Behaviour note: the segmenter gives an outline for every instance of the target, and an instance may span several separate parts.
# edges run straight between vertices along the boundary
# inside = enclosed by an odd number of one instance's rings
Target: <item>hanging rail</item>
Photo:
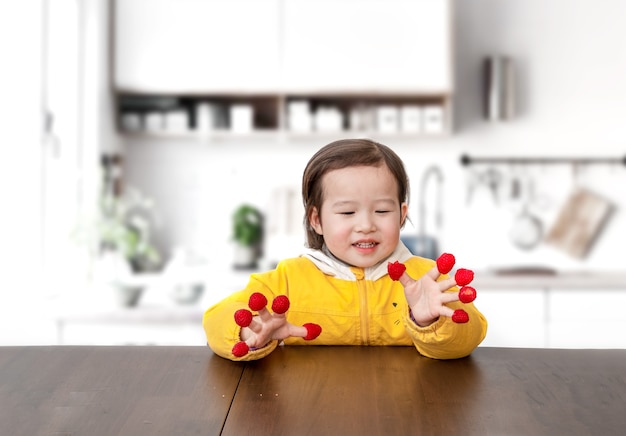
[[[617,164],[626,165],[626,156],[618,158],[597,157],[599,158],[587,157],[578,158],[574,157],[473,157],[465,154],[460,157],[460,161],[463,166],[468,166],[474,164],[534,164],[538,165],[551,164]]]

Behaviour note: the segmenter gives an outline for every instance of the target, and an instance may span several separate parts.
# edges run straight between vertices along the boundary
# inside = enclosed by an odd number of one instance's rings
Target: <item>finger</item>
[[[252,320],[248,327],[251,331],[257,334],[259,334],[262,330],[263,325],[262,324],[258,319],[260,317],[255,316]]]
[[[442,295],[441,300],[443,304],[459,301],[459,296],[457,292],[443,292]]]
[[[290,336],[297,337],[302,337],[302,338],[306,336],[308,332],[306,328],[303,326],[296,326],[292,324],[289,324],[289,327],[288,332]]]
[[[454,278],[447,278],[438,282],[440,290],[444,291],[452,288],[456,286],[457,284]]]
[[[442,306],[440,311],[440,315],[444,316],[449,317],[451,318],[454,313],[454,310],[449,307],[445,306]]]
[[[400,277],[398,280],[405,288],[411,284],[415,282],[415,280],[410,276],[405,271]]]
[[[439,277],[441,275],[436,265],[434,267],[429,270],[426,274],[426,276],[430,277],[432,280],[436,281]]]
[[[267,322],[271,321],[272,317],[272,315],[267,308],[264,307],[258,311],[258,315],[262,322]]]

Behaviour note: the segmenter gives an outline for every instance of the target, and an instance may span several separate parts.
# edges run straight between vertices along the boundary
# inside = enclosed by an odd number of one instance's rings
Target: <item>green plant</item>
[[[97,226],[101,250],[117,251],[122,254],[129,263],[134,273],[155,268],[160,260],[160,255],[157,249],[151,242],[151,213],[153,206],[153,201],[145,197],[136,189],[128,187],[122,196],[103,195],[101,199],[101,215]]]
[[[242,246],[253,247],[257,245],[262,241],[263,235],[263,215],[258,209],[251,205],[243,204],[236,209],[232,216],[233,232],[233,239]]]

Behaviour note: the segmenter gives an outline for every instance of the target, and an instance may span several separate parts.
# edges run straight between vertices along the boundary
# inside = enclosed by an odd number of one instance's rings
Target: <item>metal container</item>
[[[514,87],[515,85],[513,63],[511,59],[505,56],[494,56],[485,59],[483,68],[484,92],[483,100],[484,106],[484,117],[490,121],[505,120],[513,118],[515,107],[515,98]]]

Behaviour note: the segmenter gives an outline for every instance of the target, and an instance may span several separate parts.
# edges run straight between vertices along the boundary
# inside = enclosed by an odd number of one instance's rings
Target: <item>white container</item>
[[[287,112],[289,130],[292,132],[301,133],[307,133],[312,131],[313,127],[313,119],[310,108],[309,102],[305,100],[293,100],[288,103]]]
[[[291,114],[309,114],[311,113],[309,101],[305,100],[293,100],[288,103],[288,112],[291,116]]]
[[[308,133],[312,131],[313,125],[313,118],[311,114],[302,112],[304,113],[290,113],[288,116],[288,124],[290,132],[301,133]]]
[[[207,102],[197,103],[195,110],[195,117],[196,121],[195,125],[196,130],[200,132],[209,132],[213,130],[215,125],[214,106]]]
[[[444,113],[442,105],[429,105],[425,106],[424,105],[423,120],[424,133],[443,133],[444,129]]]
[[[376,113],[376,123],[378,132],[383,133],[397,133],[399,130],[399,112],[398,107],[391,105],[384,105],[378,107]]]
[[[253,118],[254,112],[252,106],[248,104],[234,104],[230,106],[230,128],[232,132],[239,133],[250,133],[253,128]]]
[[[319,107],[316,112],[314,118],[315,126],[315,130],[321,132],[339,132],[343,130],[343,115],[336,107]]]
[[[121,127],[123,131],[132,132],[140,131],[142,129],[141,116],[137,113],[124,113],[121,117]]]
[[[418,105],[402,105],[400,112],[400,121],[401,131],[405,133],[420,133],[422,130],[422,121],[423,113],[422,108]]]
[[[147,112],[144,117],[144,124],[146,132],[159,132],[163,131],[164,127],[164,115],[160,112]]]
[[[184,132],[188,131],[189,127],[189,123],[188,116],[186,111],[182,109],[177,109],[166,112],[165,117],[165,131],[176,133],[177,132]]]

